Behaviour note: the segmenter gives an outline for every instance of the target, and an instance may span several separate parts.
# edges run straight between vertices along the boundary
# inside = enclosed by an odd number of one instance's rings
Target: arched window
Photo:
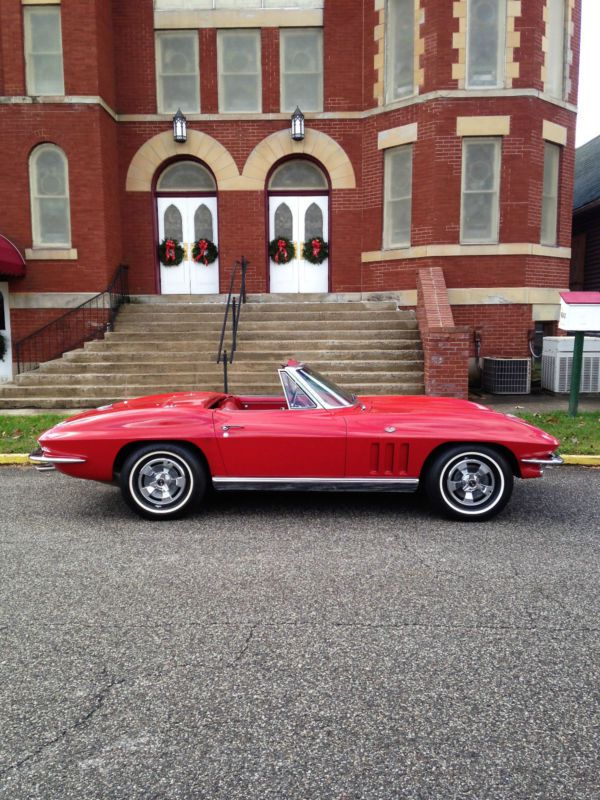
[[[30,181],[32,224],[33,245],[43,247],[71,247],[69,187],[67,158],[60,148],[51,144],[45,144],[36,148],[32,153],[30,159]]]
[[[316,203],[312,203],[305,212],[305,235],[308,240],[316,237],[323,237],[323,214],[321,208]]]
[[[274,232],[276,238],[281,237],[292,239],[293,237],[293,218],[292,213],[288,205],[284,202],[282,202],[275,211],[274,220]]]
[[[195,240],[205,239],[212,240],[214,239],[213,228],[213,219],[212,214],[208,207],[203,202],[196,210],[194,217],[194,232]]]
[[[324,174],[315,164],[305,159],[293,159],[285,162],[275,170],[269,183],[270,190],[285,190],[296,189],[300,190],[311,189],[328,190],[328,185]]]
[[[164,170],[159,179],[157,185],[157,191],[161,192],[178,191],[216,192],[215,180],[207,168],[196,162],[187,160],[188,161],[179,161],[169,166]]]
[[[170,204],[164,212],[164,233],[165,237],[175,239],[179,241],[183,241],[183,223],[181,214],[178,208],[174,204]]]

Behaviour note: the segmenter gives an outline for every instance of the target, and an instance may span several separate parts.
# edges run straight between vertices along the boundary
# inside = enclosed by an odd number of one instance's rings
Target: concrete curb
[[[15,465],[30,464],[32,463],[29,458],[28,454],[0,454],[0,465]]]
[[[562,455],[565,464],[591,466],[600,466],[600,456],[590,455]]]
[[[565,463],[569,465],[591,466],[600,467],[600,455],[561,455]],[[34,464],[29,458],[28,454],[0,454],[0,465],[13,465]]]

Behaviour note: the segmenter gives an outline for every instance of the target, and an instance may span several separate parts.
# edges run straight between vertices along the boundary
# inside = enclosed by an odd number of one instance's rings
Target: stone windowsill
[[[25,257],[27,261],[36,260],[77,260],[78,256],[77,250],[72,248],[34,248],[25,250]]]

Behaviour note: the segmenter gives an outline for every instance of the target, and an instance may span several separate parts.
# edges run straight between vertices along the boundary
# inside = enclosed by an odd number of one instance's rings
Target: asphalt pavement
[[[517,481],[512,502],[497,520],[476,524],[441,521],[419,496],[223,494],[212,499],[205,511],[181,522],[142,522],[126,508],[115,488],[21,468],[0,469],[0,799],[19,800],[78,798],[338,800],[408,798],[422,800],[593,800],[600,797],[600,470],[570,467],[549,471],[543,481]]]

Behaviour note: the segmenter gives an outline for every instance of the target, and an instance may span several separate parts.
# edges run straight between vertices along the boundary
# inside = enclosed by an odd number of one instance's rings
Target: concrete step
[[[350,315],[343,318],[320,317],[316,313],[307,320],[304,315],[299,315],[282,319],[272,319],[270,315],[260,316],[245,316],[240,319],[239,332],[259,329],[270,332],[276,332],[300,326],[307,330],[342,330],[359,326],[363,329],[387,329],[391,328],[406,329],[417,329],[417,322],[413,319],[384,315],[358,317]],[[180,316],[169,317],[163,315],[145,322],[132,318],[119,319],[114,326],[114,331],[123,332],[138,332],[146,330],[154,332],[195,330],[220,333],[222,329],[222,320],[200,320],[196,317]]]
[[[78,370],[84,365],[110,363],[125,369],[129,365],[143,366],[147,364],[169,364],[188,363],[209,365],[215,362],[216,348],[195,353],[171,351],[166,354],[153,349],[145,351],[139,350],[135,352],[86,348],[67,353],[60,359],[47,363],[41,368],[53,371],[72,366]],[[308,343],[303,343],[303,349],[294,350],[294,358],[310,363],[314,361],[334,363],[348,361],[367,361],[378,358],[372,350],[345,349],[320,349],[318,344],[312,349]],[[280,349],[270,345],[271,349],[255,350],[237,350],[234,362],[247,361],[270,362],[276,367],[281,365],[282,360],[291,356],[285,348]],[[397,342],[397,346],[385,350],[385,360],[405,358],[411,360],[422,359],[423,355],[418,342],[411,340]]]
[[[223,366],[214,361],[202,362],[191,359],[187,361],[138,361],[104,361],[100,360],[85,362],[65,361],[49,362],[37,370],[19,376],[16,382],[22,385],[36,382],[35,376],[43,376],[45,380],[56,375],[63,375],[69,378],[78,375],[126,375],[154,373],[164,375],[184,373],[205,374],[222,374]],[[411,359],[396,355],[384,360],[372,360],[350,359],[342,360],[320,359],[311,359],[310,365],[327,375],[334,372],[344,372],[360,370],[362,372],[393,372],[398,369],[409,370],[422,369],[423,363],[420,354]],[[236,358],[230,369],[245,371],[275,372],[282,363],[276,359],[268,359],[248,361]]]
[[[247,297],[247,302],[243,304],[244,308],[257,308],[269,313],[274,312],[288,312],[300,307],[306,311],[317,311],[325,313],[339,309],[350,311],[368,310],[373,312],[398,309],[398,303],[394,300],[367,300],[341,301],[326,299],[328,296],[317,296],[317,300],[309,295],[289,295],[286,300],[282,301],[281,296],[268,301],[258,301],[250,293]],[[212,302],[202,298],[195,300],[183,300],[175,296],[162,296],[161,302],[132,302],[123,306],[122,311],[129,313],[150,314],[173,313],[223,313],[226,305],[227,295],[222,295],[219,299]],[[237,302],[239,295],[239,291],[234,296]],[[412,314],[411,309],[402,309]]]
[[[62,407],[67,407],[76,400],[101,397],[118,398],[128,398],[162,393],[200,391],[223,391],[222,375],[220,379],[208,380],[200,382],[192,381],[166,382],[146,384],[138,382],[110,384],[104,381],[100,384],[64,385],[39,385],[28,387],[17,385],[5,385],[0,390],[0,400],[5,408],[5,401],[14,400],[25,400],[29,397],[62,399]],[[380,381],[373,380],[370,376],[356,375],[354,380],[347,377],[342,381],[338,380],[339,385],[349,389],[356,393],[369,393],[380,395],[391,393],[405,393],[397,387],[412,386],[422,386],[422,381],[416,380],[412,372],[405,375],[387,376]],[[231,375],[229,379],[230,391],[236,391],[259,395],[265,393],[281,393],[280,382],[267,379],[248,380],[240,376]]]
[[[353,325],[343,328],[336,326],[332,328],[300,326],[284,330],[280,329],[266,330],[261,325],[251,328],[238,329],[238,341],[263,340],[273,339],[277,341],[284,339],[289,341],[296,340],[314,339],[316,334],[322,337],[325,333],[328,339],[365,339],[374,336],[378,338],[401,338],[405,335],[410,336],[418,336],[418,330],[384,324],[370,327]],[[165,330],[163,334],[153,326],[145,331],[135,330],[108,332],[102,342],[110,343],[126,341],[133,343],[142,342],[153,343],[158,347],[167,341],[188,342],[199,342],[199,336],[194,336],[194,329],[184,328],[171,331]],[[202,342],[206,345],[213,341],[217,346],[220,338],[216,335],[211,337],[205,335]]]
[[[23,394],[19,396],[0,397],[0,407],[7,409],[60,409],[69,408],[76,409],[96,408],[122,399],[131,399],[135,396],[126,392],[119,396],[102,390],[98,387],[98,393],[79,397],[51,396],[41,396],[36,393]],[[373,395],[422,395],[424,390],[422,383],[407,383],[405,384],[391,384],[378,386],[376,390],[371,386],[357,387],[348,387],[357,394],[366,396]],[[256,387],[248,387],[232,382],[229,387],[230,392],[234,393],[251,395],[256,392]],[[281,396],[281,387],[273,385],[270,389],[265,386],[265,392],[274,396]],[[222,384],[204,388],[208,391],[222,391]]]
[[[150,352],[155,357],[173,353],[192,353],[198,355],[203,353],[209,357],[216,357],[216,347],[207,347],[205,343],[197,340],[188,341],[184,340],[157,342],[145,340],[134,342],[127,340],[108,340],[85,343],[85,352],[126,353],[133,359],[141,359],[141,354]],[[363,340],[350,338],[319,341],[318,345],[327,344],[328,349],[334,351],[358,351],[381,352],[391,350],[413,349],[421,343],[417,333],[403,332],[403,337]],[[308,353],[312,352],[310,339],[284,339],[275,343],[253,339],[239,342],[236,358],[243,357],[245,352],[250,351],[258,353],[276,353],[275,358],[290,358],[296,353]]]
[[[395,304],[384,304],[380,306],[376,304],[308,304],[299,302],[282,305],[246,303],[242,305],[241,318],[254,317],[284,320],[294,316],[301,315],[307,318],[353,318],[367,316],[389,315],[399,319],[415,318],[414,310],[406,309],[398,309]],[[179,305],[124,305],[119,313],[119,317],[124,319],[161,318],[194,318],[200,320],[224,319],[225,306]]]
[[[192,371],[167,373],[163,372],[152,372],[125,374],[120,372],[108,373],[96,373],[88,372],[81,374],[33,372],[22,375],[14,385],[5,385],[0,388],[0,396],[10,395],[25,387],[39,387],[40,392],[60,388],[69,388],[75,393],[87,391],[87,387],[107,386],[127,388],[131,386],[157,388],[168,391],[175,386],[193,390],[206,384],[222,381],[223,369],[209,371]],[[329,370],[326,376],[338,383],[388,383],[392,380],[397,381],[414,380],[416,375],[422,368],[421,362],[412,363],[399,365],[397,369],[386,369],[382,370],[362,369],[361,365],[355,365],[353,369],[341,371]],[[265,367],[261,369],[243,370],[236,369],[234,365],[230,370],[230,376],[248,385],[260,385],[279,381],[276,370]]]

